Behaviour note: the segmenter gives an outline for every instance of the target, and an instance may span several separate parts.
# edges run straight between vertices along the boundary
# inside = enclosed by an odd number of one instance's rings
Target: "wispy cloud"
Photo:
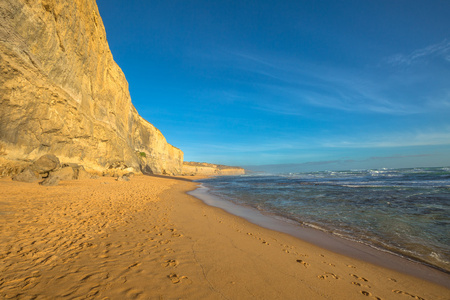
[[[224,158],[231,154],[241,159],[243,163],[272,161],[281,163],[285,162],[306,161],[305,166],[309,165],[338,163],[347,163],[358,162],[362,160],[337,159],[322,161],[316,161],[312,159],[323,157],[324,153],[328,153],[333,156],[339,153],[370,153],[374,149],[391,148],[391,151],[396,148],[400,149],[406,147],[450,145],[450,128],[447,128],[439,132],[429,130],[425,131],[412,133],[398,132],[375,137],[356,137],[342,136],[325,138],[321,137],[317,138],[311,137],[300,140],[293,139],[281,141],[271,137],[270,142],[266,143],[218,143],[201,144],[184,148],[185,152],[189,157],[194,156],[202,157],[202,159],[222,157]],[[424,154],[413,155],[405,154],[398,154],[389,156],[371,156],[363,161],[393,158],[422,157]]]
[[[322,147],[335,148],[394,148],[398,147],[421,146],[446,145],[450,145],[450,128],[446,128],[446,130],[440,131],[431,131],[433,130],[408,133],[409,132],[404,132],[392,133],[381,136],[364,139],[359,138],[358,140],[337,140],[323,143]]]
[[[441,95],[428,99],[427,102],[429,106],[440,110],[445,109],[449,109],[450,107],[450,89],[447,89],[442,91]]]
[[[213,151],[216,153],[251,153],[249,154],[275,152],[304,149],[310,149],[315,146],[319,145],[319,141],[308,138],[303,141],[291,141],[277,137],[269,138],[270,142],[263,143],[247,142],[241,142],[241,143],[234,141],[228,142],[206,143],[200,144],[195,146],[196,151],[204,151],[206,152]]]
[[[399,155],[385,156],[374,156],[370,157],[365,161],[370,160],[378,160],[391,159],[408,158],[426,157],[433,156],[432,154],[421,154],[409,155],[405,155],[397,154]]]
[[[446,39],[441,42],[416,50],[408,54],[397,54],[387,58],[386,62],[393,65],[404,65],[408,66],[417,62],[424,59],[431,57],[441,57],[450,62],[450,41]]]
[[[313,107],[361,113],[375,113],[397,115],[423,113],[426,109],[421,101],[413,100],[407,95],[412,94],[410,85],[414,85],[420,78],[412,79],[418,76],[413,74],[409,83],[405,74],[388,78],[383,73],[388,71],[377,68],[368,70],[363,67],[356,69],[347,68],[343,69],[336,66],[316,64],[296,59],[266,55],[261,55],[244,51],[226,51],[222,50],[214,57],[207,55],[207,60],[214,59],[216,63],[222,62],[222,67],[234,70],[240,75],[232,80],[239,80],[241,85],[247,85],[258,91],[255,95],[255,108],[270,111],[277,114],[298,115],[304,115],[304,109]],[[441,51],[448,48],[435,46],[427,51]],[[426,51],[419,51],[413,57],[419,57],[425,55]]]
[[[396,115],[422,113],[426,109],[421,105],[416,105],[413,103],[408,103],[391,101],[387,98],[379,95],[366,84],[361,84],[367,87],[357,87],[358,83],[355,79],[353,86],[347,85],[343,83],[330,82],[326,88],[319,88],[316,86],[273,86],[265,85],[264,87],[267,93],[271,93],[275,96],[284,96],[287,105],[282,105],[278,102],[274,103],[265,103],[262,109],[266,108],[274,112],[289,115],[304,115],[301,110],[296,109],[299,107],[304,108],[310,106],[350,112],[369,113],[367,112]]]
[[[400,161],[403,159],[425,157],[429,157],[434,155],[432,154],[427,153],[423,154],[414,154],[410,155],[404,154],[399,154],[388,156],[374,156],[362,159],[344,159],[328,160],[310,161],[302,163],[290,164],[277,164],[255,165],[251,165],[245,166],[246,169],[255,171],[276,172],[297,172],[300,170],[316,169],[318,166],[318,169],[325,168],[339,169],[343,169],[356,166],[364,166],[371,163],[383,161],[389,161],[393,160]]]

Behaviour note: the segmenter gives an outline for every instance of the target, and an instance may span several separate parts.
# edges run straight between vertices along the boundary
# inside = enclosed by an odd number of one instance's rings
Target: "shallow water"
[[[219,177],[202,181],[211,194],[236,203],[250,206],[262,211],[282,216],[300,223],[356,241],[387,250],[433,265],[450,272],[450,168],[416,168],[414,169],[396,169],[320,172],[280,174],[273,175],[267,174]]]

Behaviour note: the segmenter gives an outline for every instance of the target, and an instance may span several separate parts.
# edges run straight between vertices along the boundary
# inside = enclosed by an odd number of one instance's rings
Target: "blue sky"
[[[450,17],[450,1],[378,0],[356,1],[190,1],[180,0],[133,1],[97,0],[106,29],[108,42],[115,59],[124,72],[129,83],[133,103],[143,117],[160,129],[170,143],[184,151],[186,160],[246,166],[257,165],[295,164],[299,171],[393,167],[450,166]]]

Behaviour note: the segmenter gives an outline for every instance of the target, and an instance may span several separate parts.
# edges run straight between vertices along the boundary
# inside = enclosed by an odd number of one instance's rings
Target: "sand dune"
[[[13,299],[95,298],[100,299],[449,299],[450,289],[327,251],[287,235],[259,227],[216,208],[210,207],[184,193],[197,185],[185,179],[144,176],[135,176],[130,182],[118,182],[111,178],[101,178],[93,180],[63,181],[59,186],[48,187],[0,179],[0,298]]]

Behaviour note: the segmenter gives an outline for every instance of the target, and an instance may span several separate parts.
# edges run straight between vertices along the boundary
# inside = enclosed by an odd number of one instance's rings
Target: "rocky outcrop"
[[[235,167],[222,165],[211,164],[207,163],[189,162],[183,162],[182,175],[211,175],[215,176],[220,175],[241,175],[245,174],[245,169],[239,167]]]
[[[61,166],[59,158],[52,154],[46,154],[27,166],[11,179],[15,181],[31,183],[41,181],[39,184],[46,186],[52,186],[57,185],[62,180],[64,181],[76,179],[90,179],[98,177],[94,174],[91,174],[86,171],[83,166],[75,164],[65,164]],[[131,178],[134,173],[127,173],[121,177]],[[116,170],[120,175],[120,170]]]
[[[26,160],[31,161],[47,153],[57,154],[62,163],[79,163],[88,169],[101,171],[114,164],[121,164],[136,171],[159,174],[178,174],[182,172],[183,152],[167,143],[161,132],[141,117],[132,104],[125,75],[114,61],[107,42],[105,30],[95,0],[1,0],[0,5],[0,157],[3,161]]]
[[[30,167],[31,169],[39,174],[45,174],[57,169],[60,167],[60,163],[59,158],[52,154],[46,154],[41,157],[34,162]]]
[[[49,173],[56,170],[60,167],[60,161],[55,155],[51,154],[46,154],[35,161],[35,162],[28,166],[15,176],[12,179],[16,181],[27,182],[33,182],[38,181],[44,177],[48,177]]]

